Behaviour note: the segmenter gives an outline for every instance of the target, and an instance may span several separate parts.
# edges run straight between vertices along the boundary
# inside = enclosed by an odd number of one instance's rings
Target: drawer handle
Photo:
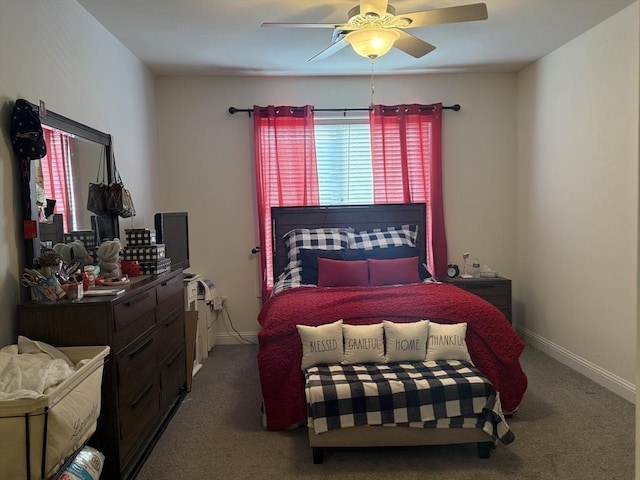
[[[175,361],[180,355],[181,351],[179,351],[167,362],[166,366],[170,368]]]
[[[153,386],[151,382],[145,389],[130,405],[130,408],[136,408],[137,406],[140,402],[151,390]]]
[[[137,356],[142,353],[143,349],[144,350],[153,343],[154,339],[153,338],[149,338],[142,344],[129,354],[129,358],[133,358]]]
[[[180,318],[179,312],[178,314],[173,315],[165,321],[164,326],[167,327],[176,320]]]
[[[144,293],[137,296],[131,299],[125,303],[125,305],[130,306],[132,306],[141,302],[145,300],[149,295],[148,293]]]

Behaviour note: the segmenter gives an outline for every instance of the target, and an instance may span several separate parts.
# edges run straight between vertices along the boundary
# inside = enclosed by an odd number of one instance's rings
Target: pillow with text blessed
[[[343,359],[343,346],[342,319],[332,323],[313,327],[314,326],[296,325],[301,338],[303,352],[301,366],[302,370],[318,364],[339,364]]]

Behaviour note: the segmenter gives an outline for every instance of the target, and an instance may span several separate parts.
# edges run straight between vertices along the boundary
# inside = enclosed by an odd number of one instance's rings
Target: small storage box
[[[148,245],[152,245],[156,244],[156,231],[148,229],[125,229],[125,237],[127,245],[131,246],[138,245],[143,246]]]
[[[168,272],[171,268],[171,262],[170,258],[165,257],[156,261],[150,262],[139,262],[140,266],[141,274],[146,275],[156,275]]]
[[[83,242],[83,244],[87,250],[90,250],[97,246],[96,241],[96,236],[94,231],[90,230],[81,230],[77,231],[73,231],[64,234],[64,243],[70,243],[76,240],[79,240]]]
[[[165,258],[165,244],[154,244],[156,245],[140,246],[128,246],[123,249],[123,260],[130,260],[142,262],[153,262]]]
[[[32,480],[46,478],[56,473],[68,458],[88,440],[95,431],[101,407],[101,389],[104,361],[110,350],[109,346],[63,347],[57,348],[76,364],[85,359],[89,360],[73,374],[47,394],[37,399],[25,399],[0,401],[0,466],[0,478],[15,480]]]

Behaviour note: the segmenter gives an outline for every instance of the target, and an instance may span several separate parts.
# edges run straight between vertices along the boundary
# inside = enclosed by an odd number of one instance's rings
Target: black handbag
[[[99,163],[98,171],[95,184],[94,182],[89,183],[87,203],[87,210],[88,210],[101,217],[105,217],[110,215],[107,202],[108,202],[109,188],[105,183],[106,169],[106,148],[103,147],[102,152],[102,156]]]
[[[135,216],[136,212],[130,192],[124,185],[121,178],[115,162],[115,155],[113,159],[114,177],[114,181],[109,185],[108,192],[108,197],[107,208],[111,214],[116,214],[123,218],[127,218]]]

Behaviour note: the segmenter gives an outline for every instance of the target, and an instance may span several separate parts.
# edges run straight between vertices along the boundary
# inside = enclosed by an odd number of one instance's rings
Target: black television
[[[171,267],[175,269],[179,267],[185,269],[190,267],[189,252],[189,239],[188,216],[188,212],[164,212],[160,213],[156,213],[154,218],[155,222],[156,238],[157,244],[165,244],[165,256],[171,259]]]

